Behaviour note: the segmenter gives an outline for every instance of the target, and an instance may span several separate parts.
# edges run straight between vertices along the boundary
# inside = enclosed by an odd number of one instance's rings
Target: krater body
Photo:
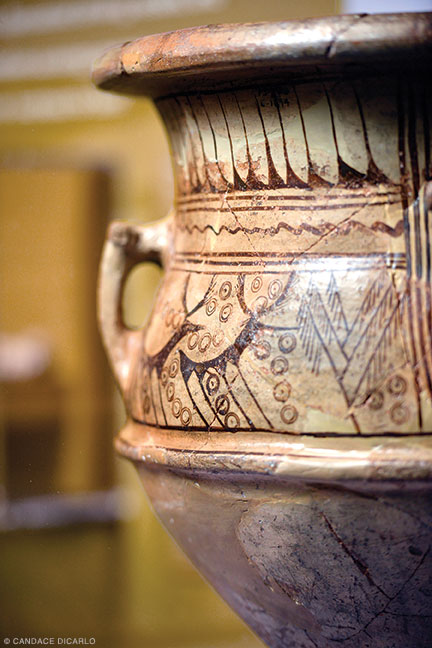
[[[141,39],[106,54],[96,65],[95,80],[102,88],[153,96],[170,136],[177,186],[174,215],[153,226],[115,224],[111,227],[102,262],[100,300],[101,329],[130,419],[116,442],[120,452],[135,461],[158,515],[203,574],[269,646],[427,648],[432,644],[431,483],[432,385],[431,320],[431,57],[432,20],[430,13],[379,16],[349,16],[292,23],[205,27]],[[149,322],[141,332],[126,330],[119,307],[123,283],[131,266],[143,260],[161,260],[166,270]]]

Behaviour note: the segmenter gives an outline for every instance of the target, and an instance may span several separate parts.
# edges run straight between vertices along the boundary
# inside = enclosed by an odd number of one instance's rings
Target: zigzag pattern
[[[394,238],[400,237],[404,232],[404,225],[403,220],[398,221],[394,228],[383,222],[379,221],[375,222],[369,227],[358,221],[351,220],[340,226],[326,222],[317,227],[303,222],[297,228],[281,220],[276,226],[262,227],[257,226],[252,228],[241,226],[231,227],[224,224],[217,230],[210,222],[202,226],[195,223],[191,224],[186,222],[177,222],[177,226],[179,230],[191,234],[195,231],[202,234],[207,231],[212,231],[216,236],[220,235],[223,230],[232,235],[242,232],[249,235],[258,233],[264,235],[274,236],[282,230],[287,231],[295,236],[300,236],[306,232],[318,236],[322,236],[337,228],[339,234],[347,234],[356,229],[368,229],[374,232],[378,231],[386,234]]]

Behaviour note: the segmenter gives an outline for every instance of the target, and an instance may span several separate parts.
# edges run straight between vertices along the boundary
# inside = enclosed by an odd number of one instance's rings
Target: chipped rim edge
[[[258,23],[210,25],[146,36],[109,50],[96,60],[93,67],[92,81],[101,88],[129,94],[158,96],[158,84],[181,83],[195,75],[217,75],[225,71],[257,74],[267,66],[290,68],[321,64],[374,63],[395,60],[401,63],[413,60],[418,62],[432,54],[432,12],[386,14],[354,14],[293,21]]]
[[[404,481],[423,482],[432,481],[432,437],[423,435],[404,437],[367,437],[367,447],[364,439],[343,437],[343,448],[337,449],[339,437],[314,437],[265,434],[216,432],[201,434],[170,430],[166,431],[129,420],[115,441],[116,448],[119,453],[138,464],[169,469],[187,473],[204,473],[209,476],[221,478],[258,475],[278,479],[294,479],[304,481],[328,481],[399,482]]]

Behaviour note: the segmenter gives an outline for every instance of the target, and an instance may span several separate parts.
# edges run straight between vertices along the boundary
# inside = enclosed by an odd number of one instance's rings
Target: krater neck
[[[213,92],[179,94],[159,99],[157,104],[167,127],[172,146],[177,188],[177,249],[226,252],[233,249],[259,254],[282,249],[296,256],[310,250],[350,254],[367,252],[396,254],[402,252],[403,210],[416,199],[422,179],[427,178],[427,140],[421,110],[424,85],[413,80],[408,94],[401,100],[401,80],[395,74],[353,79],[342,76],[305,79],[283,85]],[[407,159],[418,150],[415,160]]]

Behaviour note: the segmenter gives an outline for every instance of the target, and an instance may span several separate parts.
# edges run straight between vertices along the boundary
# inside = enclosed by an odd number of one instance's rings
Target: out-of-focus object
[[[0,381],[18,381],[33,378],[40,375],[48,368],[51,358],[52,352],[50,342],[40,333],[28,331],[20,334],[0,334]]]
[[[376,13],[413,12],[426,12],[432,10],[432,0],[342,0],[340,9],[342,13]]]
[[[9,504],[29,498],[26,507],[33,503],[36,509],[43,500],[46,512],[57,496],[56,508],[61,508],[61,496],[110,491],[113,486],[113,466],[110,449],[109,421],[112,408],[112,391],[101,344],[98,339],[93,296],[96,289],[98,251],[102,245],[108,210],[109,176],[100,170],[59,167],[37,168],[29,162],[0,170],[0,200],[2,207],[0,230],[2,288],[0,292],[1,331],[0,338],[0,429],[2,440],[2,467],[0,477]]]
[[[150,226],[116,223],[110,227],[100,270],[99,317],[105,345],[128,410],[129,421],[117,440],[118,450],[135,462],[159,516],[204,576],[272,648],[372,645],[376,648],[428,648],[432,632],[430,599],[431,553],[432,400],[430,215],[432,14],[397,14],[381,16],[346,16],[297,22],[210,26],[147,37],[109,51],[95,64],[94,79],[101,88],[154,98],[171,138],[177,181],[176,210],[166,220]],[[125,278],[136,263],[155,260],[167,269],[148,325],[141,331],[127,329],[122,319],[121,298]]]

